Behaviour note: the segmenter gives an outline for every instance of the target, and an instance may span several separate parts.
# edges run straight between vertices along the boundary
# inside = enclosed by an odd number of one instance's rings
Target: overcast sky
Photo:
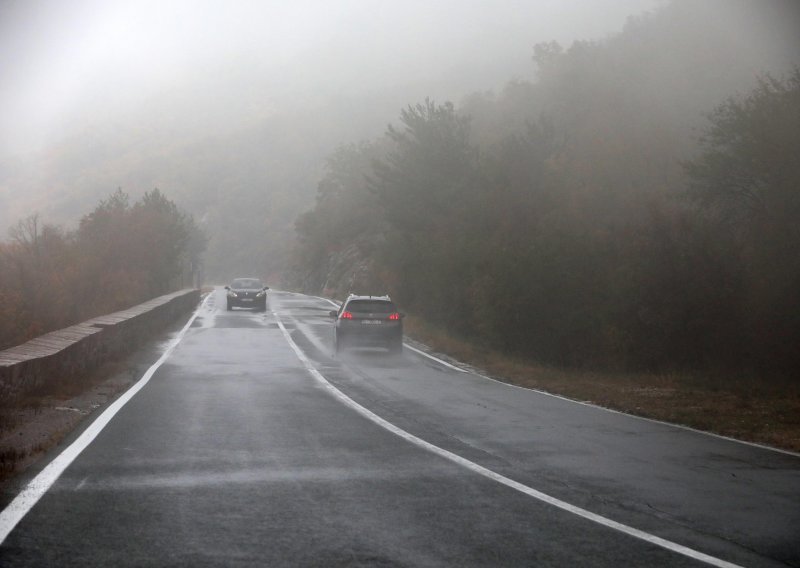
[[[555,39],[566,45],[576,39],[599,39],[621,29],[629,15],[651,10],[659,0],[400,0],[296,0],[283,2],[262,0],[69,0],[0,0],[0,154],[33,150],[59,136],[75,115],[93,113],[101,117],[114,117],[163,96],[200,97],[209,91],[226,105],[236,107],[242,117],[267,113],[292,101],[302,104],[332,96],[347,96],[430,83],[432,91],[448,89],[456,99],[473,89],[498,88],[511,77],[531,77],[534,69],[530,59],[534,43]]]

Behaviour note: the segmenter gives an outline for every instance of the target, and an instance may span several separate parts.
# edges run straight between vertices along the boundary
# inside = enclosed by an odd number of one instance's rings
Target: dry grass
[[[409,336],[419,340],[437,351],[479,368],[493,378],[520,386],[536,389],[632,414],[687,426],[735,438],[800,452],[800,384],[786,382],[778,383],[750,378],[716,378],[671,374],[631,374],[566,370],[548,367],[517,359],[455,339],[412,316],[406,319],[405,328]]]
[[[15,472],[18,463],[28,455],[26,451],[15,448],[0,448],[0,482]]]
[[[113,361],[102,365],[97,371],[68,381],[56,381],[13,400],[4,400],[0,406],[0,484],[10,479],[23,470],[40,456],[56,445],[77,426],[82,419],[96,408],[114,398],[134,381],[135,377],[124,361]]]
[[[47,431],[43,433],[39,432],[38,439],[33,440],[30,435],[26,435],[18,440],[10,439],[0,440],[0,485],[15,476],[49,450],[60,443],[63,438],[71,432],[80,420],[76,418],[65,425],[55,428],[49,424]],[[41,419],[48,419],[45,412]],[[56,423],[61,424],[61,420]]]

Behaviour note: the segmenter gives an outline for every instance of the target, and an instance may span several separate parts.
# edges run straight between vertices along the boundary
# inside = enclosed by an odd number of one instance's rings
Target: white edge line
[[[435,361],[444,366],[451,369],[461,373],[469,373],[469,371],[455,366],[443,360],[412,346],[407,343],[404,343],[405,347],[417,353]]]
[[[770,451],[794,457],[800,457],[800,453],[722,435],[684,425],[632,414],[591,403],[577,400],[535,388],[518,385],[498,380],[476,372],[454,366],[425,352],[406,344],[407,348],[457,371],[474,375],[487,380],[509,387],[533,392],[565,401],[644,421],[681,429],[695,433],[764,450]],[[333,305],[338,307],[337,303],[327,298],[316,296],[310,296],[314,298],[329,302]]]
[[[607,518],[556,498],[520,483],[415,436],[380,417],[350,398],[332,384],[317,370],[293,340],[277,313],[276,320],[286,340],[308,372],[338,400],[358,413],[392,433],[411,443],[485,477],[550,505],[662,548],[720,568],[741,568],[740,566],[717,558],[629,526]]]
[[[176,348],[199,313],[211,296],[210,293],[200,304],[186,324],[157,361],[145,372],[141,379],[118,398],[87,427],[72,444],[67,447],[57,456],[38,474],[23,489],[0,514],[0,544],[2,544],[10,533],[75,459],[97,436],[126,403],[132,399],[149,381],[158,369]]]
[[[760,449],[787,455],[793,457],[800,457],[800,453],[798,453],[753,442],[733,438],[712,432],[696,429],[689,426],[674,423],[628,413],[598,405],[590,402],[586,402],[573,399],[560,395],[535,388],[518,385],[498,380],[476,372],[472,372],[471,374],[486,380],[508,387],[529,391],[568,402],[620,415],[631,418],[666,426],[676,428],[703,435]]]

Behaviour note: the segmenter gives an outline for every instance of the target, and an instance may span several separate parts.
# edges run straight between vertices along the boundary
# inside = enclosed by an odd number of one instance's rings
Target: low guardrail
[[[0,401],[8,401],[27,394],[47,391],[49,387],[95,370],[103,363],[115,357],[127,354],[155,332],[159,331],[195,307],[200,300],[200,290],[188,289],[159,297],[128,309],[94,318],[85,322],[43,335],[25,343],[0,352]]]

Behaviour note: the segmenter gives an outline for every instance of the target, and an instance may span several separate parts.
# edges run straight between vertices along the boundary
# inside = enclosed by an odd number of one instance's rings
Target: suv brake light
[[[390,320],[399,320],[400,318],[400,314],[396,312],[391,314],[390,314],[388,318]]]
[[[341,315],[341,319],[353,319],[353,315],[352,313],[348,311],[344,311]]]

